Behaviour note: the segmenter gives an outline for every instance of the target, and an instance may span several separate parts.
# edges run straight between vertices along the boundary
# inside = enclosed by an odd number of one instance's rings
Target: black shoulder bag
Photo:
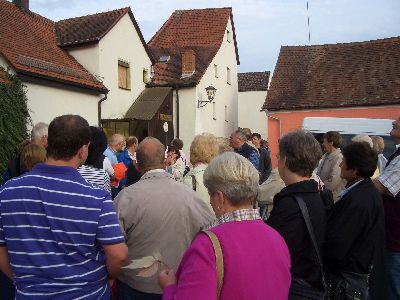
[[[296,195],[292,195],[298,203],[300,210],[306,225],[307,229],[315,250],[322,277],[323,290],[318,289],[312,286],[304,280],[296,278],[292,278],[292,283],[289,292],[288,300],[301,299],[313,299],[317,300],[328,299],[328,287],[325,274],[323,268],[322,260],[315,237],[313,227],[309,215],[307,207],[303,199]]]

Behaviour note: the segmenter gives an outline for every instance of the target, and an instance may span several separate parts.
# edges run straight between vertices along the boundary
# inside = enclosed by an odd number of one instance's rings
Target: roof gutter
[[[93,87],[80,83],[72,81],[65,80],[63,79],[39,74],[23,70],[18,69],[13,66],[15,70],[18,75],[23,75],[28,76],[33,78],[37,78],[50,81],[50,82],[54,82],[64,84],[68,86],[78,87],[81,88],[93,91],[100,92],[104,94],[108,93],[108,90],[105,88],[99,88]]]

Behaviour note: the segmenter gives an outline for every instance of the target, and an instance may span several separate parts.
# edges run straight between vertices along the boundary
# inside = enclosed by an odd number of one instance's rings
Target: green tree
[[[7,73],[6,74],[5,82],[0,81],[0,173],[2,175],[7,166],[7,163],[19,150],[20,145],[24,140],[28,138],[27,129],[27,125],[32,123],[27,105],[28,100],[26,94],[25,87],[21,81],[17,76]]]

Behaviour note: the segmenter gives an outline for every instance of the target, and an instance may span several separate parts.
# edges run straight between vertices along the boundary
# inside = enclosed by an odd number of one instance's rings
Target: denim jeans
[[[118,286],[117,299],[120,300],[162,300],[162,294],[154,294],[141,292],[132,288],[126,284],[118,280]]]
[[[390,300],[400,300],[400,252],[395,252],[387,251],[386,256],[386,264],[388,276],[387,299]]]
[[[0,299],[5,300],[14,300],[15,298],[15,287],[11,280],[2,272],[0,270]]]

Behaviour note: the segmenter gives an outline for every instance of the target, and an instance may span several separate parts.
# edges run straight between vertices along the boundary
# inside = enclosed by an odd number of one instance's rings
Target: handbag
[[[306,225],[307,229],[317,256],[318,264],[319,264],[322,277],[323,291],[311,285],[303,279],[297,278],[292,278],[292,283],[289,290],[289,300],[293,299],[313,299],[317,300],[328,299],[328,287],[326,277],[324,271],[321,257],[315,237],[313,228],[308,211],[307,207],[304,201],[300,196],[292,195],[298,203],[300,210]]]
[[[208,236],[212,243],[214,250],[216,261],[217,281],[217,299],[221,298],[220,297],[221,292],[223,283],[224,273],[224,263],[222,249],[217,236],[212,232],[208,230],[203,230],[204,233]]]
[[[332,275],[329,279],[329,298],[333,300],[365,300],[369,299],[369,274],[365,274],[346,271],[342,271],[337,275]]]

